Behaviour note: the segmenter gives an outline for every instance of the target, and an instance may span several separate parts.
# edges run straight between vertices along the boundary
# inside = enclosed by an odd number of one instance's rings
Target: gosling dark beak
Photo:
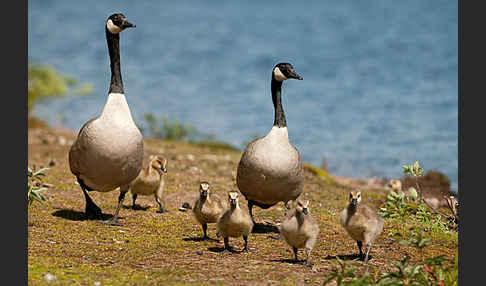
[[[124,23],[123,21],[122,27],[123,29],[128,28],[135,28],[136,26],[136,25],[127,21],[125,21]]]
[[[300,80],[303,80],[303,77],[302,77],[295,72],[296,71],[291,71],[289,74],[288,78],[292,78]]]
[[[310,214],[309,213],[308,208],[303,208],[303,213],[306,215]]]

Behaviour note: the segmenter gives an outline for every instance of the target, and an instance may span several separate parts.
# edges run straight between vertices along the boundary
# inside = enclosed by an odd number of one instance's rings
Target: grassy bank
[[[28,222],[28,280],[30,285],[70,285],[213,285],[217,284],[234,285],[280,285],[311,284],[320,285],[334,268],[337,255],[358,267],[361,274],[364,270],[361,262],[353,261],[357,252],[356,243],[348,237],[338,222],[338,213],[347,203],[348,192],[354,187],[350,184],[343,184],[333,176],[314,166],[306,164],[304,196],[311,200],[311,212],[320,224],[320,235],[312,255],[313,268],[291,262],[293,255],[291,249],[283,241],[268,238],[276,233],[257,233],[249,236],[250,253],[234,254],[223,253],[223,242],[199,241],[202,231],[189,212],[181,212],[177,209],[185,202],[193,203],[198,193],[198,184],[202,179],[210,182],[215,192],[223,193],[236,188],[236,169],[241,153],[217,144],[194,144],[183,142],[145,139],[145,158],[152,154],[161,154],[168,158],[168,172],[166,178],[166,201],[168,213],[156,214],[157,206],[152,197],[138,197],[137,202],[145,209],[133,210],[128,208],[131,204],[131,195],[127,196],[120,214],[124,226],[116,227],[104,225],[97,221],[84,219],[84,197],[69,169],[67,153],[76,135],[74,131],[53,129],[37,123],[38,128],[30,128],[28,132],[28,167],[49,167],[44,182],[52,185],[44,194],[47,200],[43,203],[35,203],[29,207]],[[384,229],[371,252],[370,271],[375,274],[391,271],[395,267],[390,263],[408,254],[415,263],[426,256],[443,254],[451,258],[456,254],[458,244],[457,233],[450,231],[438,231],[432,227],[425,229],[424,236],[431,240],[431,245],[422,252],[411,246],[399,244],[397,237],[405,238],[418,229],[424,230],[424,226],[418,222],[386,219]],[[91,197],[101,208],[107,218],[115,211],[119,191],[106,193],[91,192]],[[363,202],[378,209],[385,199],[387,191],[377,185],[362,185]],[[283,203],[268,210],[254,209],[256,221],[278,224],[283,214]],[[231,239],[230,243],[238,249],[243,247],[243,239]],[[209,236],[215,238],[215,225],[209,225]],[[305,254],[301,251],[298,255],[303,259]]]

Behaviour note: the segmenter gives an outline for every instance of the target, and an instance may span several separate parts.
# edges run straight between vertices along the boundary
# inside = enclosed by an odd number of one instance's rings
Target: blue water
[[[75,77],[82,83],[91,83],[94,88],[92,95],[66,97],[36,105],[35,114],[53,124],[60,123],[77,131],[84,122],[100,113],[105,102],[110,80],[109,62],[104,31],[105,20],[113,12],[122,12],[138,27],[122,32],[120,41],[122,72],[126,96],[135,120],[144,127],[144,113],[148,112],[191,124],[201,131],[238,146],[255,135],[265,135],[271,128],[274,116],[269,83],[273,66],[279,62],[291,62],[298,73],[304,77],[304,81],[288,80],[283,87],[283,101],[291,142],[300,150],[304,161],[319,165],[324,154],[332,174],[359,177],[402,177],[402,165],[419,160],[426,170],[438,170],[450,177],[453,189],[457,191],[458,168],[458,1],[389,1],[123,1],[28,1],[28,59],[52,65],[61,72]]]

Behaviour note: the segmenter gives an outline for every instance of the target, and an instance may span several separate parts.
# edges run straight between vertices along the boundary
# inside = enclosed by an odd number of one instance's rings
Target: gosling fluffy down
[[[310,255],[315,245],[319,232],[319,225],[315,219],[310,214],[309,207],[311,203],[307,200],[303,200],[299,199],[296,206],[286,217],[280,226],[280,232],[285,241],[293,248],[296,263],[298,260],[298,249],[305,248],[306,252],[306,265],[311,266]]]
[[[254,224],[251,217],[249,213],[246,209],[241,208],[238,202],[239,193],[235,191],[228,192],[228,199],[230,206],[229,208],[218,221],[218,232],[224,239],[225,250],[232,252],[234,252],[233,248],[229,244],[229,237],[237,237],[242,236],[244,240],[244,247],[242,251],[249,251],[248,244],[248,236],[251,232]]]
[[[375,240],[382,232],[384,221],[377,213],[377,212],[368,206],[360,203],[361,199],[361,191],[351,191],[349,197],[349,204],[340,212],[340,223],[351,237],[356,240],[358,245],[360,258],[363,258],[362,245],[363,241],[366,245],[366,255],[364,258],[364,263],[367,263],[369,254],[371,247]]]
[[[149,158],[149,162],[147,166],[144,167],[135,180],[130,183],[130,192],[132,193],[133,203],[132,207],[134,210],[136,206],[135,202],[138,195],[142,195],[145,196],[150,195],[154,195],[156,201],[159,207],[158,213],[163,213],[168,211],[164,208],[163,197],[163,193],[165,182],[163,177],[163,173],[167,173],[167,159],[161,156],[157,156],[151,155]]]
[[[201,225],[203,229],[203,240],[210,239],[207,235],[207,223],[217,223],[219,218],[222,216],[227,207],[226,201],[221,199],[217,194],[210,191],[210,184],[207,182],[201,182],[199,189],[200,194],[197,200],[195,201],[193,209],[193,213],[196,219]]]

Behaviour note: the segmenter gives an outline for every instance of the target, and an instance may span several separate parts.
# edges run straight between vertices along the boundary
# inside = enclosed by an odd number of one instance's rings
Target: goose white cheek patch
[[[281,71],[278,67],[275,67],[274,72],[275,79],[279,81],[283,81],[288,79]]]
[[[113,34],[117,34],[121,32],[122,30],[122,29],[114,24],[110,18],[107,22],[107,29]]]

